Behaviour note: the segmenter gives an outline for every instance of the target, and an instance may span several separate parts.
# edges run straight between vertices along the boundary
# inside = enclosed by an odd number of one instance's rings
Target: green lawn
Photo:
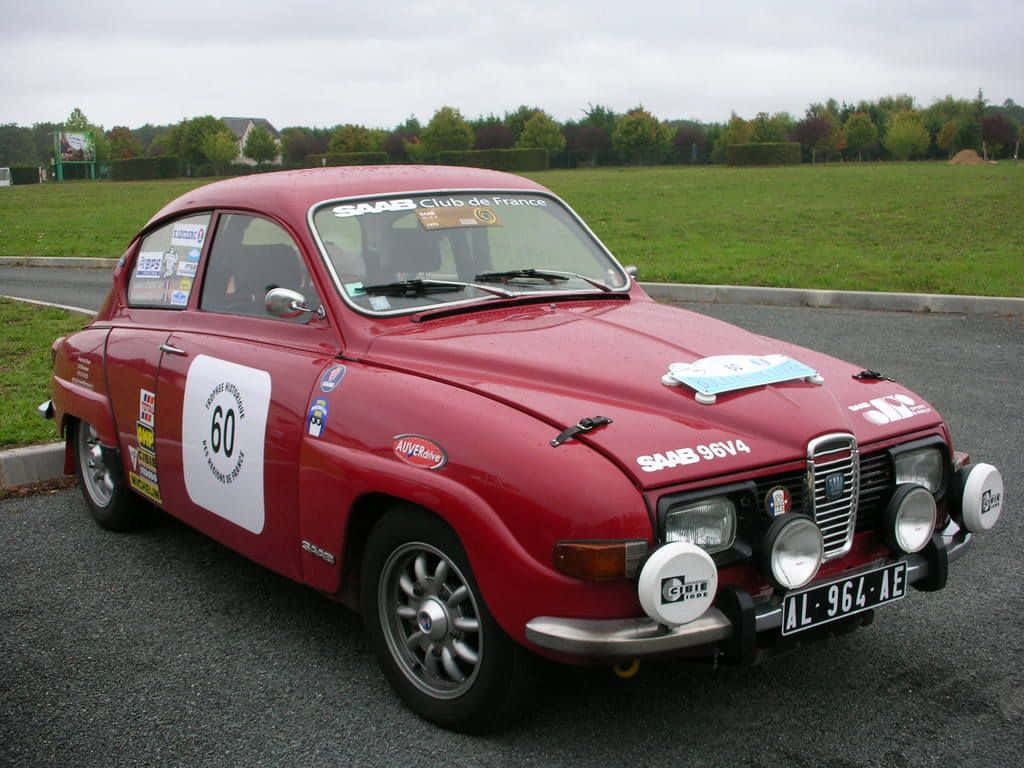
[[[772,168],[681,167],[595,169],[528,174],[568,200],[623,262],[639,265],[641,280],[803,287],[1024,296],[1024,164],[1005,163],[973,167],[931,163],[854,163]],[[0,256],[119,256],[137,229],[165,202],[207,180],[148,182],[83,182],[17,187],[0,191]]]
[[[53,339],[80,329],[90,320],[85,316],[47,307],[0,299],[0,325],[5,329],[0,338],[0,448],[46,442],[58,439],[54,422],[41,419],[36,412],[36,406],[50,397],[49,380],[51,371],[50,346]]]

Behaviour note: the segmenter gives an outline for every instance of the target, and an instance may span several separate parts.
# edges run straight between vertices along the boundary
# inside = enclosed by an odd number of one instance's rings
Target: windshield
[[[571,212],[554,198],[532,192],[437,193],[331,202],[317,208],[311,220],[336,277],[338,288],[349,302],[361,310],[376,313],[393,313],[452,303],[545,293],[601,293],[628,289],[629,281],[622,269]]]

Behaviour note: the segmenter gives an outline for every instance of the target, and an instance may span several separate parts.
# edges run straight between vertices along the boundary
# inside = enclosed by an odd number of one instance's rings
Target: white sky
[[[278,129],[290,125],[328,126],[348,122],[389,129],[413,113],[425,123],[437,108],[449,103],[468,117],[509,111],[524,103],[544,108],[560,120],[579,118],[591,102],[622,112],[640,103],[659,117],[723,121],[733,110],[747,118],[759,111],[789,111],[799,118],[811,101],[869,99],[909,92],[923,107],[946,94],[972,99],[980,86],[989,102],[1024,101],[1024,0],[942,0],[841,2],[800,0],[776,3],[723,0],[645,2],[493,0],[398,3],[302,0],[177,0],[150,7],[152,0],[124,3],[111,0],[0,0],[0,122],[62,121],[76,105],[94,122],[106,126],[169,123],[199,115],[267,117]]]

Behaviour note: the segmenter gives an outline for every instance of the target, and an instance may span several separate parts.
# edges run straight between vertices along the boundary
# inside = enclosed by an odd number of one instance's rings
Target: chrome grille
[[[860,487],[857,518],[857,530],[879,527],[881,523],[881,516],[893,492],[893,472],[889,455],[884,451],[861,455],[860,468]]]
[[[825,560],[830,560],[842,556],[850,550],[855,527],[860,481],[860,464],[857,443],[853,435],[845,433],[832,433],[812,440],[808,445],[807,483],[808,497],[811,501],[811,512],[823,535]],[[828,484],[835,483],[838,487],[831,493]]]

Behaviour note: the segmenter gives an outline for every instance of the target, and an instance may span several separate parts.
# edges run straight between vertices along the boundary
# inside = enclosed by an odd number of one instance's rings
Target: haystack
[[[949,164],[958,165],[983,165],[985,162],[974,149],[965,149],[958,152],[949,162]]]

